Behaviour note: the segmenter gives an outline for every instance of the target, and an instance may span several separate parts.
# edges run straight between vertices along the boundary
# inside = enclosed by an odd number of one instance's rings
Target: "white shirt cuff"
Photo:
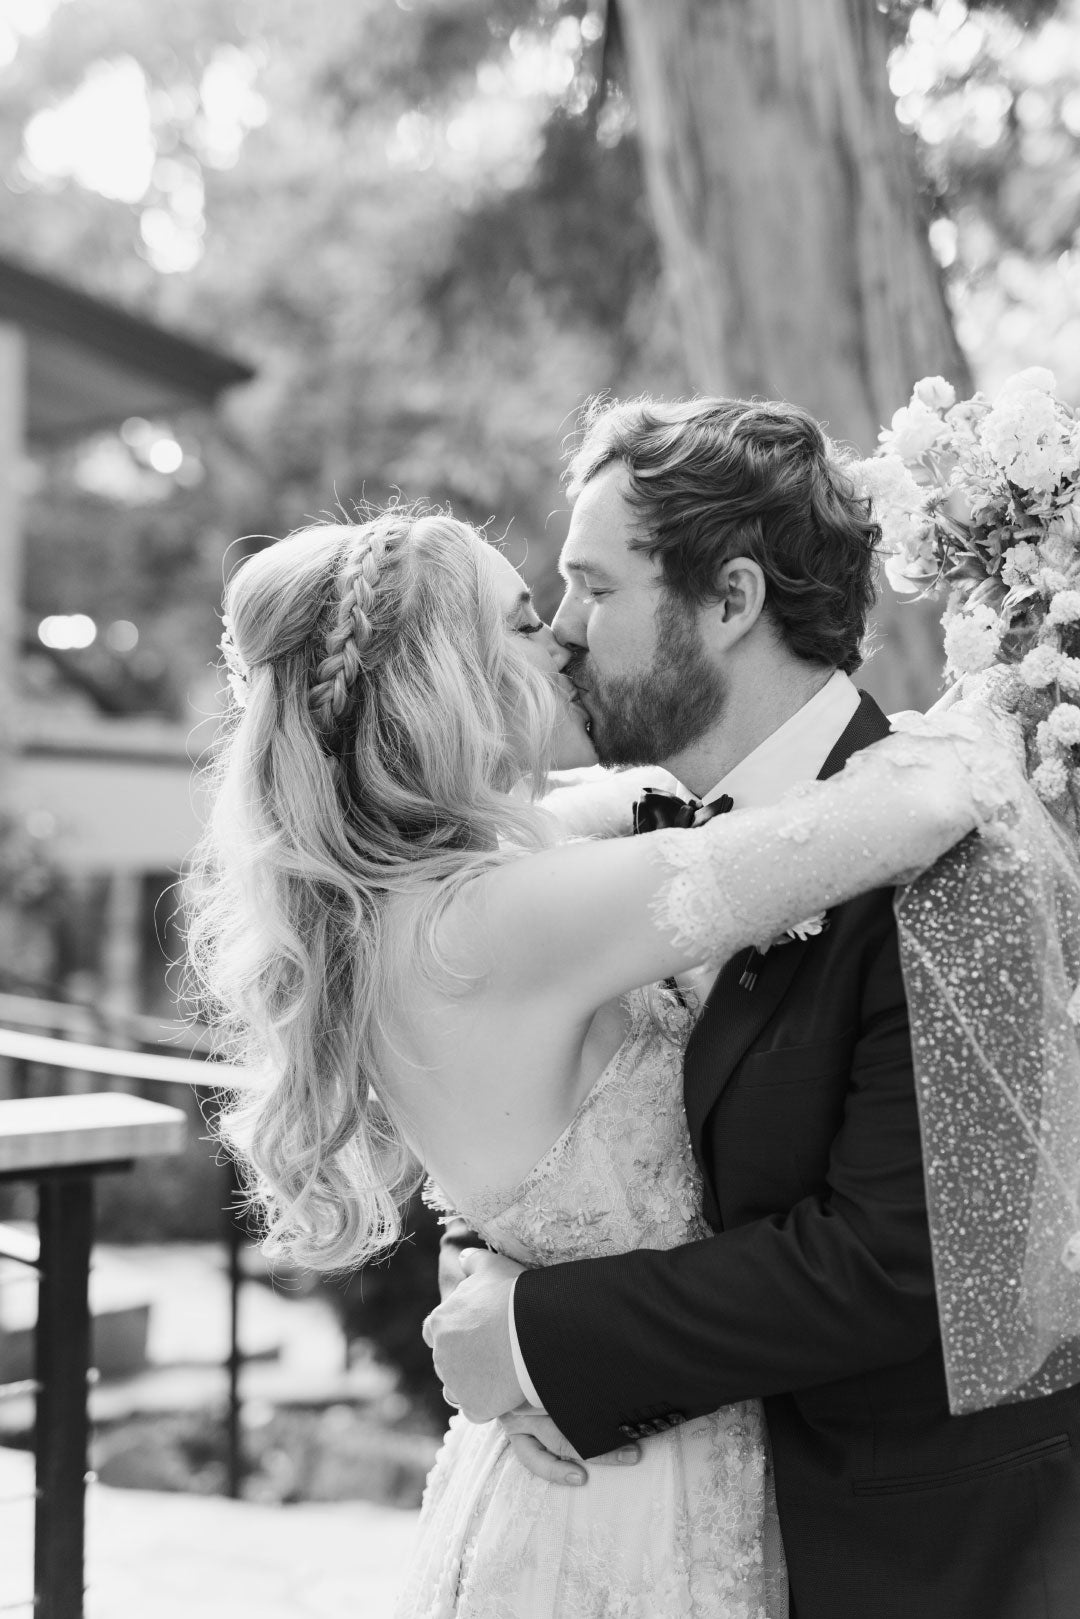
[[[525,1404],[544,1410],[543,1404],[528,1372],[518,1338],[514,1310],[514,1296],[517,1284],[515,1280],[510,1292],[508,1314],[509,1333],[514,1368]]]

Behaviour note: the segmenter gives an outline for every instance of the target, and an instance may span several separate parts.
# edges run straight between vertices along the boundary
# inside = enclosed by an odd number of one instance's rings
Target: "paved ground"
[[[416,1513],[360,1501],[282,1507],[199,1495],[110,1488],[94,1483],[87,1498],[87,1619],[390,1619],[414,1533]],[[150,1305],[148,1366],[134,1376],[103,1382],[90,1393],[93,1418],[111,1422],[124,1415],[197,1409],[221,1403],[228,1338],[228,1294],[220,1245],[177,1245],[95,1249],[92,1289],[103,1307],[121,1308],[133,1302]],[[333,1311],[324,1296],[299,1297],[253,1284],[243,1291],[240,1333],[251,1359],[242,1376],[248,1422],[291,1400],[361,1404],[385,1394],[393,1380],[362,1353],[346,1368],[343,1341]],[[0,1445],[0,1614],[32,1593],[33,1463],[28,1453]],[[31,1326],[35,1292],[5,1272],[0,1275],[0,1326],[12,1330]],[[26,1430],[33,1410],[28,1401],[0,1401],[0,1435]],[[12,1609],[12,1619],[31,1619],[30,1605]]]
[[[330,1619],[389,1619],[415,1530],[416,1514],[360,1502],[272,1507],[198,1496],[109,1489],[95,1484],[88,1494],[86,1619]],[[32,1459],[24,1453],[0,1448],[0,1609],[30,1595],[32,1564]],[[29,1605],[16,1618],[31,1619]]]

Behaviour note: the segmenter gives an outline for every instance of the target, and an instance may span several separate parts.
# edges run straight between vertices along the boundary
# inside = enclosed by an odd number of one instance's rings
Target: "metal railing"
[[[36,1497],[33,1608],[39,1619],[81,1619],[85,1471],[88,1434],[87,1397],[90,1322],[87,1296],[92,1226],[92,1182],[96,1173],[130,1167],[131,1160],[20,1167],[17,1152],[0,1174],[0,1180],[35,1179],[39,1187],[39,1245],[6,1228],[0,1238],[0,1255],[37,1270],[39,1291],[34,1377],[0,1392],[36,1394],[35,1439]],[[129,1014],[92,1011],[96,1026],[111,1023],[116,1035],[143,1046],[142,1050],[111,1048],[69,1036],[88,1030],[88,1009],[0,993],[0,1024],[21,1024],[22,1028],[0,1027],[0,1055],[13,1063],[17,1091],[26,1096],[33,1067],[139,1081],[140,1086],[181,1086],[197,1095],[242,1086],[246,1079],[242,1070],[205,1061],[209,1054],[205,1032]],[[224,1209],[230,1315],[226,1420],[227,1492],[236,1499],[242,1492],[241,1413],[242,1346],[239,1335],[239,1295],[243,1277],[240,1259],[244,1236],[237,1217],[241,1192],[233,1161],[225,1156]],[[173,1054],[181,1042],[186,1056]]]

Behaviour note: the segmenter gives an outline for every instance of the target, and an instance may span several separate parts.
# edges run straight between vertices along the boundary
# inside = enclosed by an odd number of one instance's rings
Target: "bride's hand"
[[[436,1372],[443,1384],[445,1397],[472,1422],[485,1422],[514,1409],[522,1394],[513,1360],[509,1327],[509,1304],[514,1281],[523,1267],[502,1255],[478,1249],[464,1249],[459,1260],[465,1277],[424,1321],[422,1335],[433,1354]]]
[[[527,1471],[549,1483],[584,1485],[587,1481],[587,1470],[580,1456],[546,1413],[535,1407],[523,1405],[498,1419],[507,1435],[516,1458]],[[608,1465],[631,1466],[640,1460],[640,1446],[631,1443],[604,1455],[590,1458],[589,1465]]]
[[[614,837],[630,835],[633,830],[633,805],[648,786],[667,791],[679,791],[679,783],[663,768],[650,766],[618,770],[604,770],[596,766],[587,772],[569,773],[571,779],[549,778],[550,789],[540,801],[540,806],[556,819],[561,838],[582,837]]]

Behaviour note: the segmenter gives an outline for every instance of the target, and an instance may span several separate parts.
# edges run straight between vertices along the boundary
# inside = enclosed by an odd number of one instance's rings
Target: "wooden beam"
[[[85,1043],[0,1029],[0,1057],[65,1069],[190,1086],[200,1085],[225,1089],[241,1088],[252,1084],[252,1076],[247,1070],[225,1063],[206,1063],[181,1057],[171,1057],[90,1045]]]
[[[0,254],[0,321],[20,327],[28,340],[28,437],[39,442],[58,441],[87,430],[114,425],[129,415],[171,415],[179,409],[211,403],[225,388],[251,380],[253,368],[214,347],[178,333]]]
[[[0,992],[0,1025],[81,1040],[88,1044],[99,1044],[117,1039],[127,1045],[161,1047],[163,1055],[176,1056],[195,1054],[209,1056],[211,1049],[210,1030],[191,1020],[122,1011],[107,1001],[97,1004],[52,1001],[33,996]]]
[[[0,1174],[23,1176],[55,1169],[180,1153],[186,1143],[187,1119],[181,1110],[120,1093],[111,1093],[7,1100],[0,1102]]]

